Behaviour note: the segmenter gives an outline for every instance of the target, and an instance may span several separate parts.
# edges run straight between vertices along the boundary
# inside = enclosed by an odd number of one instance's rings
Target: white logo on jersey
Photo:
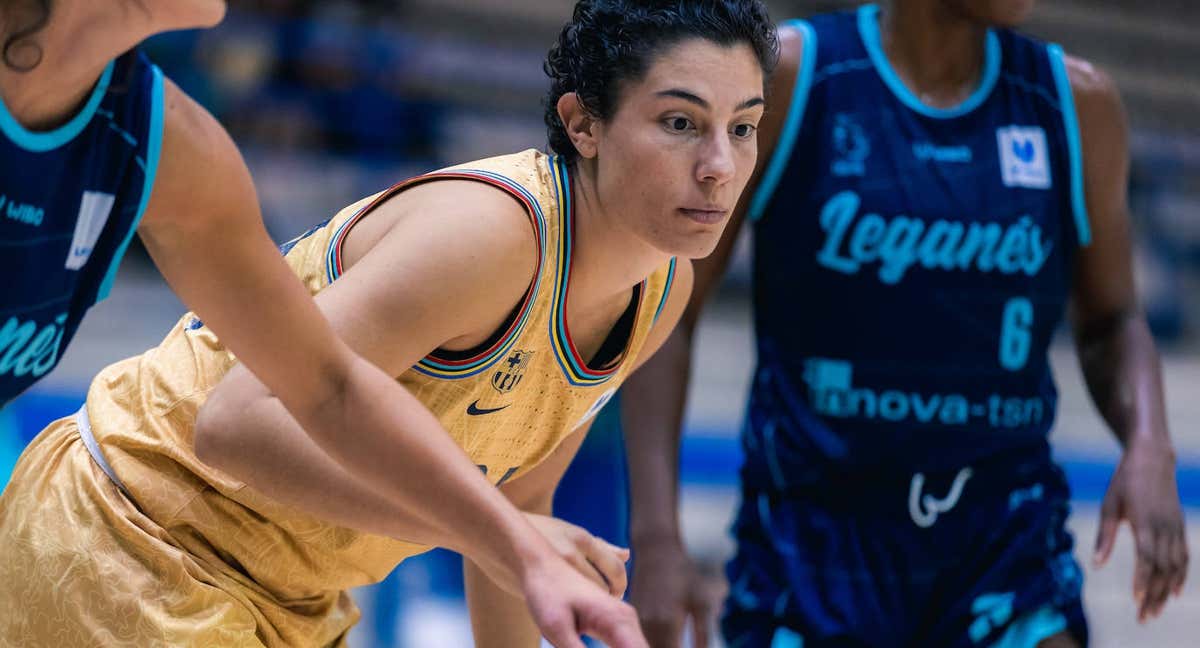
[[[603,393],[588,409],[573,429],[577,429],[585,424],[599,412],[611,399],[616,394],[616,389],[612,388]]]
[[[951,511],[958,502],[966,482],[972,475],[972,470],[968,467],[960,470],[953,481],[950,491],[945,498],[939,499],[929,494],[922,495],[925,478],[924,473],[915,473],[910,484],[909,507],[910,517],[919,528],[928,528],[935,524],[939,515]]]
[[[997,128],[997,138],[999,150],[1002,179],[1005,186],[1038,189],[1049,189],[1052,185],[1046,137],[1043,129],[1035,126],[1013,126]]]
[[[79,270],[86,264],[106,224],[115,200],[115,195],[101,192],[85,191],[82,196],[79,213],[74,234],[64,267],[69,270]]]

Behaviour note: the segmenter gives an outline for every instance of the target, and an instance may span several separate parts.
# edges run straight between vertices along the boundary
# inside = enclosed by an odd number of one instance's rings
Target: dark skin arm
[[[679,444],[696,325],[705,302],[723,276],[762,173],[773,153],[788,111],[802,52],[802,38],[797,31],[780,30],[781,50],[780,62],[769,83],[768,105],[759,127],[759,152],[755,170],[713,255],[693,262],[695,282],[690,299],[680,321],[658,352],[630,377],[622,393],[621,402],[630,484],[630,540],[635,557],[630,594],[650,645],[674,648],[680,644],[684,624],[692,618],[694,646],[702,648],[708,645],[708,631],[715,609],[700,584],[700,576],[684,549],[678,521]]]
[[[1086,62],[1068,58],[1067,65],[1081,130],[1086,198],[1093,242],[1081,251],[1076,264],[1071,319],[1080,362],[1092,399],[1124,450],[1102,506],[1100,528],[1096,543],[1095,562],[1100,566],[1109,559],[1121,520],[1129,521],[1135,538],[1137,560],[1133,587],[1140,622],[1159,616],[1170,594],[1179,594],[1186,578],[1188,558],[1184,521],[1175,478],[1175,453],[1167,430],[1159,356],[1136,295],[1131,264],[1131,221],[1126,197],[1129,165],[1126,116],[1112,79]]]

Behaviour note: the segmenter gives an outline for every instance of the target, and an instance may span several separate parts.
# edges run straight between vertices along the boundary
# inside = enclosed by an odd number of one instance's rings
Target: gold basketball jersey
[[[234,589],[261,614],[257,622],[282,645],[304,645],[339,637],[357,616],[341,590],[383,579],[402,559],[429,548],[331,525],[266,498],[229,476],[198,461],[193,450],[193,422],[204,399],[236,361],[210,330],[191,313],[184,315],[158,348],[106,368],[91,384],[86,407],[94,436],[117,478],[141,511],[170,534],[172,541],[203,563],[217,587]],[[605,405],[630,370],[669,293],[675,267],[673,259],[634,289],[636,314],[623,353],[605,369],[590,368],[573,345],[565,316],[565,300],[571,276],[572,216],[569,171],[563,160],[533,150],[446,169],[416,178],[345,208],[330,221],[283,247],[287,261],[313,294],[335,281],[342,272],[341,250],[349,230],[382,202],[416,184],[451,179],[485,182],[513,195],[529,212],[539,251],[536,275],[505,331],[473,355],[433,352],[397,379],[427,406],[494,485],[521,476],[547,458],[562,440]]]

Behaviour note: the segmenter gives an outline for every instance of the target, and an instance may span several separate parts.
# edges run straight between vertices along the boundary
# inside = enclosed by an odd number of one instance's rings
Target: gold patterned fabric
[[[193,450],[193,424],[200,405],[236,360],[209,330],[190,312],[181,319],[157,348],[105,368],[90,385],[84,416],[53,422],[25,451],[0,506],[0,646],[337,646],[359,615],[345,589],[382,580],[400,561],[430,548],[338,527],[272,501],[237,480],[198,461]],[[348,231],[385,199],[415,184],[453,178],[485,182],[509,192],[527,207],[540,249],[537,277],[505,332],[473,357],[434,352],[397,378],[437,416],[493,484],[520,476],[548,457],[563,439],[600,408],[627,375],[669,293],[676,262],[667,263],[637,288],[637,313],[623,355],[606,370],[591,369],[579,357],[566,330],[564,298],[570,278],[571,222],[569,169],[560,159],[529,151],[451,168],[419,177],[347,207],[327,223],[285,246],[287,262],[314,294],[341,275],[341,246]],[[125,493],[109,478],[81,441],[80,424],[85,424]]]

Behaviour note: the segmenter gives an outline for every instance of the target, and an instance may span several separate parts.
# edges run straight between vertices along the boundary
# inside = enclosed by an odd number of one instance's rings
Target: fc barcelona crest
[[[500,364],[492,377],[492,385],[499,393],[509,393],[518,386],[529,363],[534,353],[533,351],[514,350],[505,361]]]

